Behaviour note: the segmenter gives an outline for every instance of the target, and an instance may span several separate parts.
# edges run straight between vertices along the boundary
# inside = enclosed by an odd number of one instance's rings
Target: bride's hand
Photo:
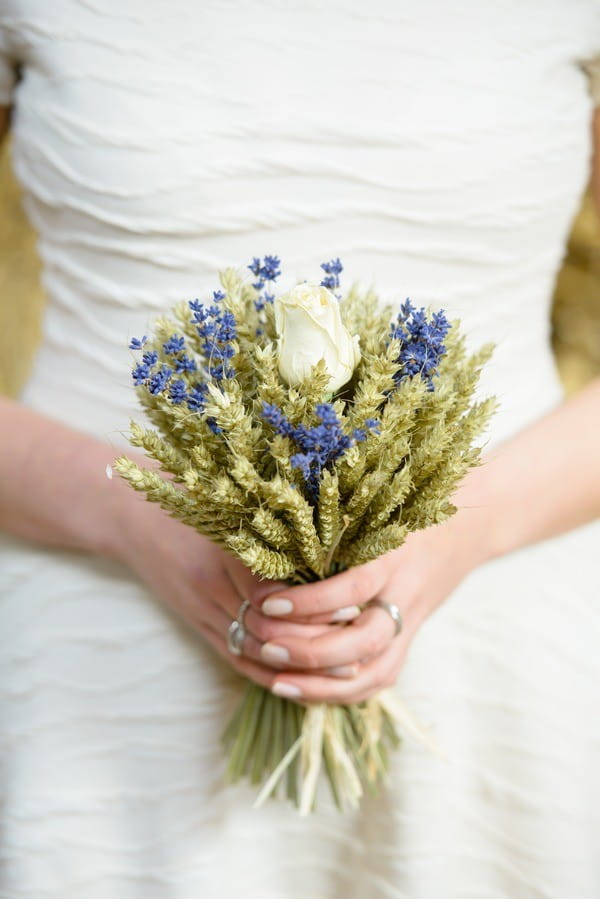
[[[258,609],[249,608],[243,619],[247,633],[240,656],[232,655],[227,646],[227,633],[232,620],[237,618],[242,602],[262,590],[273,589],[273,582],[262,580],[252,574],[241,562],[189,527],[169,517],[156,506],[136,502],[134,510],[135,522],[129,521],[121,540],[121,558],[159,598],[197,631],[241,674],[267,688],[271,689],[282,663],[277,657],[260,654],[264,639],[276,641],[287,639],[308,642],[326,634],[331,629],[330,620],[346,620],[360,613],[358,608],[317,615],[301,621],[280,621],[263,615]],[[348,676],[348,671],[328,673],[340,677]]]
[[[265,660],[277,659],[288,669],[277,677],[272,687],[274,693],[304,702],[356,703],[364,700],[396,681],[412,639],[422,623],[449,595],[458,584],[484,557],[481,516],[466,509],[442,524],[410,535],[403,546],[373,561],[319,582],[275,591],[263,583],[253,594],[252,601],[263,617],[282,616],[291,621],[318,614],[329,615],[341,606],[356,604],[366,607],[349,627],[333,629],[308,638],[303,634],[274,639],[271,635],[271,627],[265,623],[256,628],[257,634],[264,642],[260,656]],[[397,636],[395,621],[383,607],[366,605],[373,599],[381,599],[400,608],[403,623],[401,631]],[[320,672],[330,668],[354,670],[354,677],[340,679],[324,676]]]

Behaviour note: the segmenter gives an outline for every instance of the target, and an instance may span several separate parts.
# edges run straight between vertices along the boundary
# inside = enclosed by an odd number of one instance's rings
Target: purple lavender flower
[[[343,271],[343,266],[339,258],[337,258],[321,264],[321,268],[325,271],[326,275],[320,283],[320,285],[325,287],[332,291],[338,289],[340,284],[339,274]]]
[[[188,397],[185,380],[181,379],[177,379],[171,382],[169,390],[169,397],[175,405],[181,405]]]
[[[132,378],[136,386],[148,386],[149,380],[153,375],[155,367],[158,361],[158,353],[153,350],[144,352],[142,357],[142,361],[136,364],[132,370]]]
[[[267,304],[273,304],[275,298],[275,294],[270,294],[266,292],[263,292],[258,299],[254,301],[254,305],[257,311],[259,312],[263,310]]]
[[[252,263],[248,267],[258,280],[253,285],[259,292],[264,286],[265,282],[270,281],[274,281],[281,275],[280,266],[280,259],[276,256],[266,255],[262,264],[260,257],[253,257]]]
[[[129,349],[134,350],[139,350],[143,348],[148,339],[146,335],[141,338],[132,338],[129,344]]]
[[[398,384],[407,377],[413,377],[419,374],[427,383],[428,390],[434,390],[433,378],[437,376],[440,359],[446,352],[444,341],[450,328],[450,324],[442,310],[434,313],[428,321],[425,308],[416,309],[408,298],[402,305],[396,321],[392,323],[390,330],[390,338],[401,340],[401,347],[397,361],[403,365],[395,377]]]
[[[190,410],[196,412],[203,412],[205,407],[208,391],[207,382],[197,382],[190,390],[187,396],[187,405]]]
[[[167,366],[163,365],[159,371],[157,371],[150,375],[147,384],[149,392],[154,395],[158,394],[164,391],[173,373],[173,370]]]
[[[168,355],[174,355],[184,350],[185,345],[185,341],[184,337],[176,334],[173,334],[163,345],[164,352]]]
[[[143,363],[149,366],[153,366],[157,363],[158,359],[158,354],[155,350],[151,350],[144,353],[142,357]]]
[[[235,354],[233,343],[237,336],[237,326],[235,318],[232,312],[221,307],[218,302],[225,296],[217,290],[213,294],[213,304],[207,308],[199,300],[190,301],[189,305],[192,312],[197,331],[202,340],[201,345],[202,352],[207,360],[207,371],[210,377],[218,381],[235,376],[235,370],[228,362]],[[195,369],[190,367],[193,362],[185,357],[180,362],[179,371]]]
[[[263,402],[262,415],[269,424],[271,424],[276,432],[283,436],[294,437],[294,427],[277,405]]]
[[[318,496],[321,473],[323,469],[330,465],[352,446],[366,438],[367,432],[363,429],[355,429],[352,436],[346,435],[331,403],[320,403],[315,406],[315,415],[321,421],[318,425],[308,428],[303,425],[294,426],[276,405],[264,402],[262,414],[278,434],[293,439],[301,451],[293,455],[290,459],[292,466],[300,470],[307,485],[311,497],[316,500]],[[367,429],[373,430],[380,425],[376,419],[368,419],[369,424],[365,422]]]
[[[183,353],[174,360],[175,370],[177,373],[192,372],[197,370],[197,366],[195,361],[184,353]]]
[[[150,376],[151,369],[149,365],[142,363],[137,363],[132,370],[132,377],[136,386],[142,386]]]

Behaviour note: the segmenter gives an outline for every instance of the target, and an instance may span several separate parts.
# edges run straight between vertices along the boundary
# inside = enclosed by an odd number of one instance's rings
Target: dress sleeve
[[[5,33],[0,22],[0,106],[8,106],[11,104],[13,91],[17,80],[17,62],[12,56],[8,44]]]

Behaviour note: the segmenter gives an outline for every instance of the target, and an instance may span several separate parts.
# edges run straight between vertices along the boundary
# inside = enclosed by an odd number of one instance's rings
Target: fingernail
[[[361,614],[360,608],[356,605],[352,605],[352,606],[340,608],[332,615],[331,622],[340,622],[353,620]]]
[[[261,648],[260,653],[263,660],[276,665],[283,664],[289,661],[290,655],[286,648],[272,643],[265,643]]]
[[[287,698],[299,698],[302,694],[300,688],[292,684],[284,682],[277,682],[272,686],[272,691],[275,695]]]
[[[327,669],[328,673],[333,676],[343,678],[351,678],[355,677],[358,672],[358,666],[352,665],[346,665],[344,666],[337,666]]]
[[[266,615],[271,616],[283,616],[293,612],[293,603],[288,599],[276,597],[272,597],[264,601],[261,607],[262,612]]]

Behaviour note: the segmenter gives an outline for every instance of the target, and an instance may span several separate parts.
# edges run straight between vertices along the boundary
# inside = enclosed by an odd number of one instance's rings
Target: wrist
[[[470,470],[450,500],[457,508],[457,512],[450,521],[457,534],[457,543],[461,548],[467,570],[475,569],[499,555],[494,514],[496,508],[493,498],[492,485],[485,461],[481,466]]]
[[[135,491],[127,482],[114,473],[111,479],[106,482],[108,486],[106,500],[104,524],[100,538],[99,552],[136,570],[137,561],[149,548],[153,544],[157,530],[164,522],[166,514],[158,504],[147,501],[143,495]],[[138,460],[142,465],[148,460]]]

